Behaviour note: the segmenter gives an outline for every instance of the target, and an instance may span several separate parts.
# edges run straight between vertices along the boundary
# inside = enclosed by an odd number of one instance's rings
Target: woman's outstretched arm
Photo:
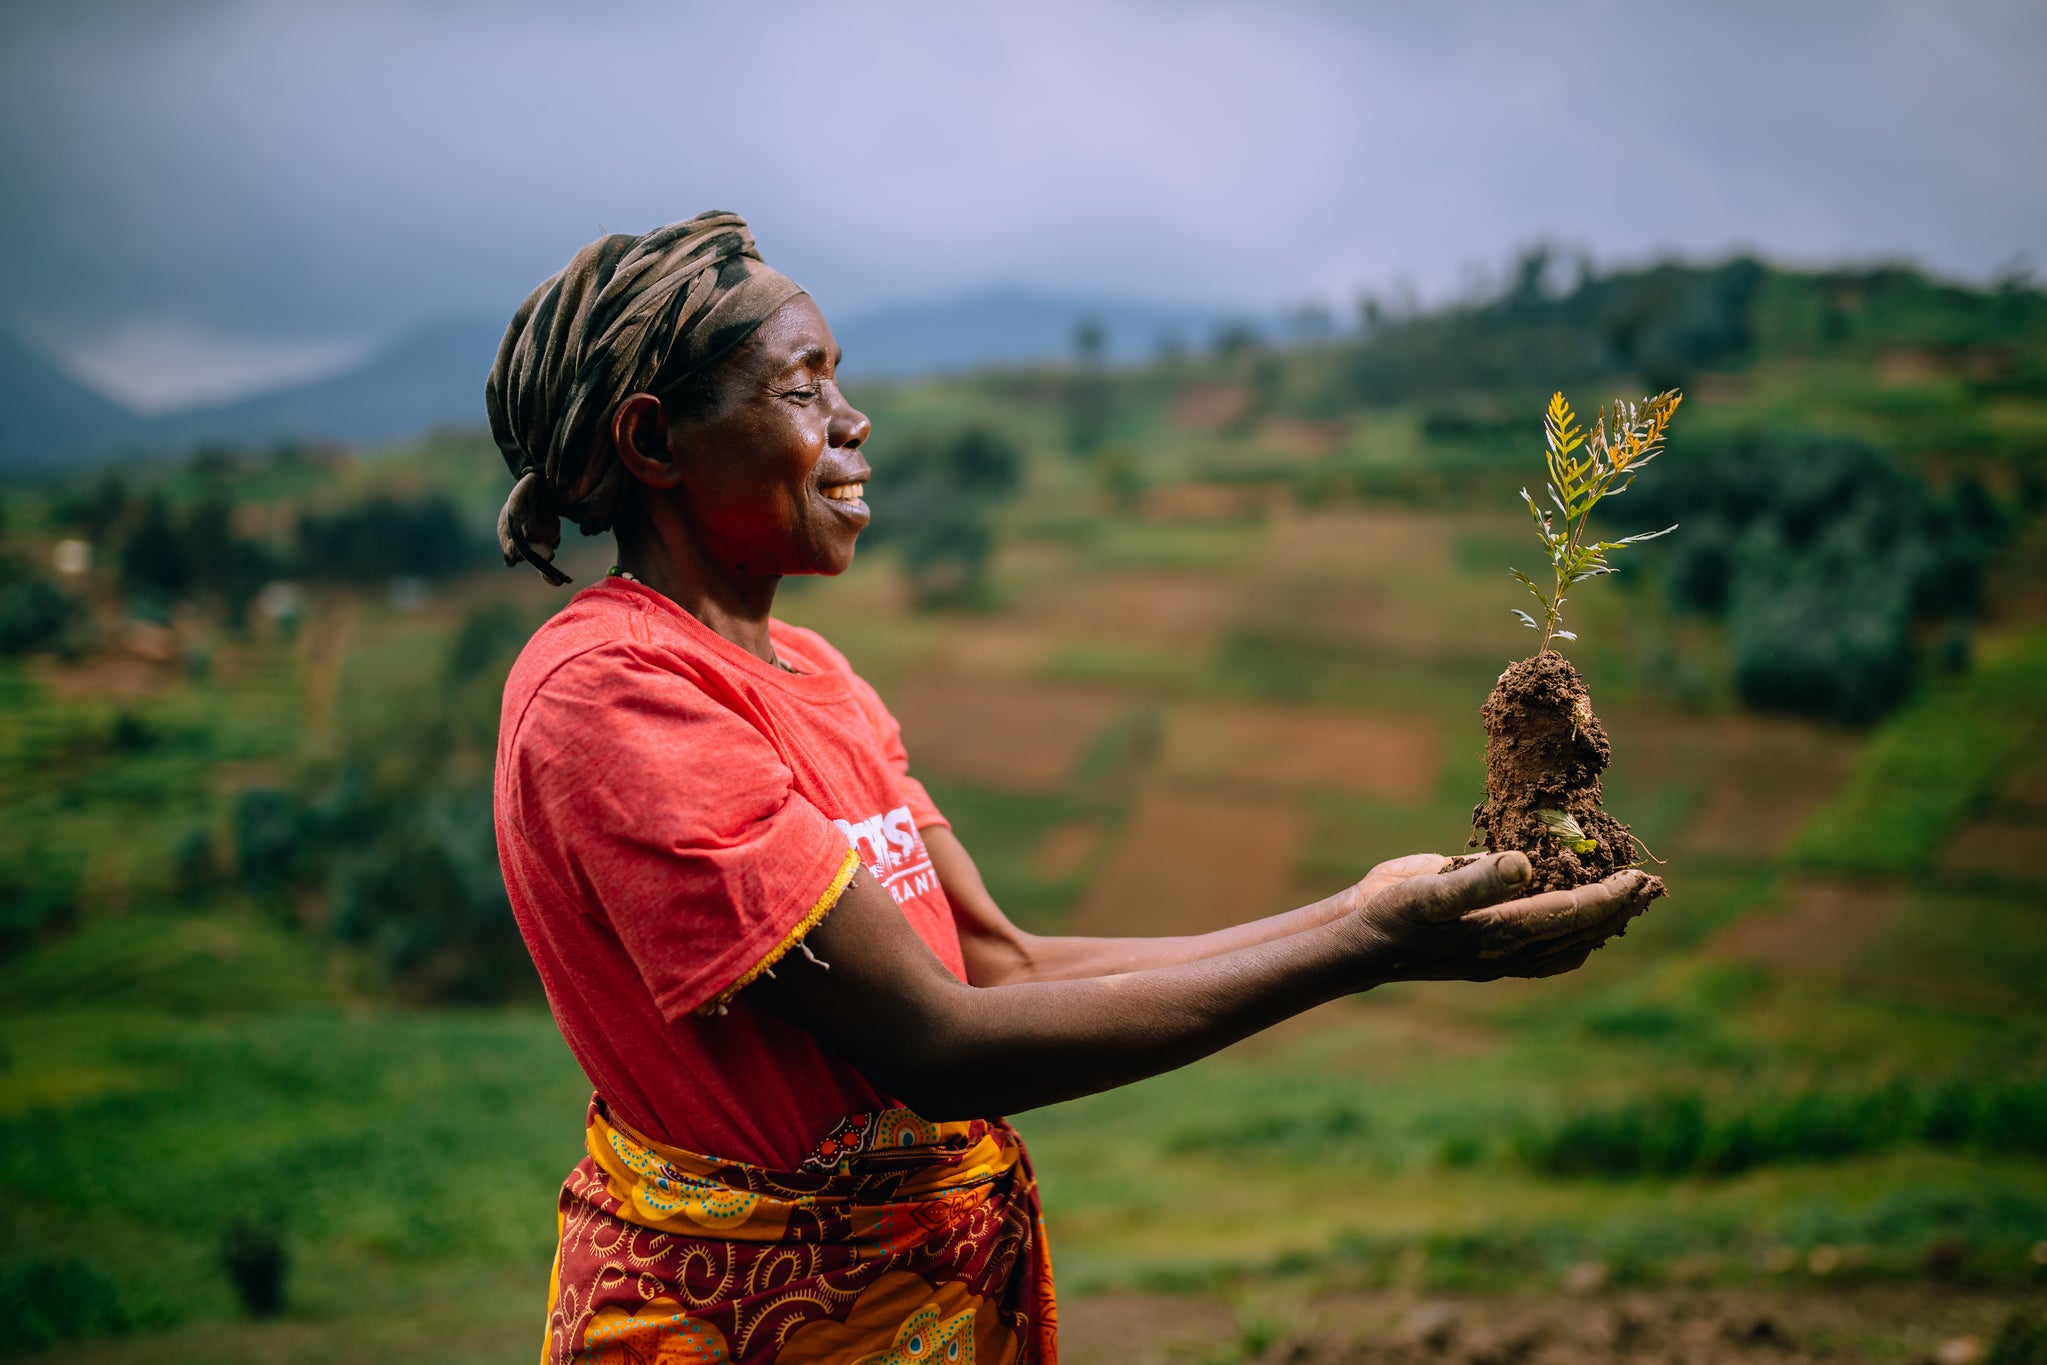
[[[1358,908],[1379,891],[1411,877],[1438,873],[1448,860],[1433,854],[1414,855],[1377,865],[1361,882],[1309,905],[1204,934],[1151,937],[1044,936],[1029,933],[1012,924],[989,892],[971,856],[949,828],[935,825],[921,830],[943,889],[952,905],[970,980],[977,985],[1002,985],[1033,981],[1067,980],[1145,970],[1191,962],[1272,941],[1324,925]]]
[[[1178,1067],[1333,998],[1399,979],[1475,979],[1548,975],[1570,969],[1647,905],[1645,876],[1626,871],[1592,887],[1509,901],[1530,873],[1524,856],[1494,854],[1445,875],[1408,878],[1378,892],[1354,911],[1284,936],[1192,961],[1111,975],[988,986],[967,985],[951,975],[910,927],[887,892],[862,872],[806,940],[826,967],[792,953],[748,995],[848,1058],[881,1088],[932,1120],[1002,1114],[1100,1091]]]

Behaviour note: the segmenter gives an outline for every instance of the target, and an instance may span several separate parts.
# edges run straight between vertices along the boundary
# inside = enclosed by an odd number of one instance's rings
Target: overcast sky
[[[2036,0],[1928,0],[1924,3],[1479,3],[1402,6],[1271,0],[1236,3],[631,3],[626,0],[279,0],[10,0],[0,12],[0,318],[112,392],[155,408],[307,373],[437,317],[499,317],[599,230],[640,230],[714,206],[749,216],[765,253],[840,316],[1010,284],[1067,295],[1263,309],[1409,285],[1437,298],[1539,237],[1619,260],[1753,248],[1800,262],[1902,258],[1981,280],[2016,258],[2047,266],[2047,7]]]

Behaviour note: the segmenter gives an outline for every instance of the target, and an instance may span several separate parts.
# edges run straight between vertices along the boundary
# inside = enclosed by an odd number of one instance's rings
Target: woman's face
[[[838,574],[850,566],[858,534],[871,519],[862,493],[871,468],[859,452],[871,429],[868,419],[845,400],[834,377],[840,354],[830,329],[809,295],[797,295],[771,316],[721,364],[714,410],[700,417],[676,417],[668,424],[668,451],[681,476],[674,494],[703,547],[716,561],[744,575]]]

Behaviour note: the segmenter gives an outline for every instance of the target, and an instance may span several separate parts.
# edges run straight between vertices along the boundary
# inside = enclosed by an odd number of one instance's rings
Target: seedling
[[[1554,586],[1547,590],[1517,568],[1508,570],[1538,600],[1541,619],[1516,607],[1514,615],[1541,635],[1537,655],[1549,650],[1553,639],[1576,640],[1576,633],[1562,628],[1562,610],[1568,590],[1587,579],[1616,571],[1606,556],[1626,547],[1669,534],[1676,526],[1606,542],[1586,537],[1591,512],[1603,498],[1625,493],[1641,470],[1661,451],[1665,432],[1683,397],[1674,389],[1652,398],[1601,408],[1590,430],[1582,428],[1562,392],[1553,393],[1544,420],[1550,508],[1542,507],[1524,486],[1521,492],[1553,569]]]
[[[1601,808],[1601,776],[1611,760],[1611,745],[1580,676],[1551,644],[1578,637],[1562,625],[1568,592],[1588,579],[1615,571],[1610,556],[1629,546],[1670,533],[1673,527],[1605,542],[1588,532],[1590,515],[1603,499],[1624,493],[1659,450],[1682,397],[1674,391],[1600,410],[1592,426],[1583,429],[1561,392],[1551,397],[1544,420],[1548,507],[1521,490],[1552,568],[1548,587],[1515,568],[1509,571],[1538,600],[1539,615],[1517,609],[1514,613],[1540,637],[1536,654],[1506,668],[1481,711],[1488,737],[1486,800],[1475,809],[1473,844],[1491,850],[1520,849],[1535,869],[1531,890],[1546,891],[1583,885],[1634,864],[1637,844],[1626,825]],[[1662,893],[1662,882],[1652,880],[1651,895]]]

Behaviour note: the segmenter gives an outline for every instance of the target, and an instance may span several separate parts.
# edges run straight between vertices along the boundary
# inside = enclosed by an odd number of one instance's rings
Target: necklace
[[[614,564],[607,572],[607,576],[619,578],[629,582],[642,583],[635,575]],[[774,653],[771,644],[771,655],[767,661],[777,668],[793,675],[798,671]]]

